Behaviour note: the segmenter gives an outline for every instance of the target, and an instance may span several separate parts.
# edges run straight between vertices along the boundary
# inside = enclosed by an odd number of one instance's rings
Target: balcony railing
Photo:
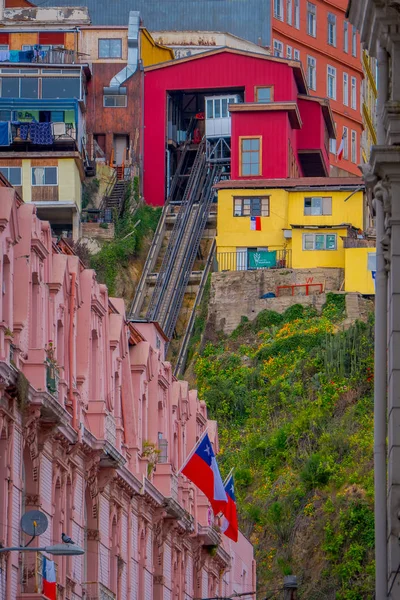
[[[43,594],[43,554],[39,552],[37,553],[24,553],[22,561],[22,583],[21,587],[23,593]],[[57,563],[55,563],[56,579],[57,581]]]
[[[60,143],[70,143],[75,145],[77,137],[77,132],[74,123],[54,122],[40,123],[36,121],[10,121],[11,135],[10,146],[16,148],[21,145],[50,146]]]
[[[52,362],[46,361],[46,383],[47,391],[54,396],[58,397],[59,378],[59,374],[58,369]]]
[[[85,592],[85,597],[84,595],[85,600],[116,600],[116,595],[104,585],[98,582],[88,582],[82,584],[83,588]]]
[[[39,45],[35,45],[29,49],[18,51],[19,50],[3,51],[2,62],[7,63],[9,62],[13,64],[20,63],[51,64],[79,64],[82,57],[87,55],[60,47],[44,48]]]
[[[217,258],[218,271],[246,271],[251,270],[274,269],[291,268],[292,264],[292,250],[282,249],[281,250],[265,251],[249,251],[223,252],[217,253],[216,260]]]

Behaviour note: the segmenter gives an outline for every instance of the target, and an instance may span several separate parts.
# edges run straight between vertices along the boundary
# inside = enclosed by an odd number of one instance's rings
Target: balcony
[[[240,271],[270,269],[282,269],[291,268],[292,264],[292,251],[287,249],[280,249],[282,250],[264,251],[255,252],[253,251],[221,252],[217,253],[216,257],[218,268],[218,272],[225,271]]]
[[[79,64],[85,55],[77,52],[60,47],[54,47],[35,45],[28,49],[20,50],[3,50],[1,56],[1,62],[5,64],[28,64],[61,65],[70,65]]]
[[[85,592],[85,600],[116,600],[116,595],[104,585],[98,582],[89,582],[81,584]]]

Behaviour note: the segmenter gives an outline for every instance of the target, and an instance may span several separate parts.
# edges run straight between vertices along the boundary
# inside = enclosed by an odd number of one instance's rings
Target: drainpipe
[[[385,234],[383,202],[375,200],[376,218],[376,237],[377,241],[376,258],[375,323],[375,357],[374,380],[374,475],[375,497],[375,519],[376,599],[384,599],[387,595],[387,485],[386,464],[386,425],[387,403],[387,302],[388,298],[387,285],[387,277],[382,240]],[[377,116],[377,139],[378,145],[385,145],[385,132],[383,120],[383,114],[388,92],[388,59],[386,51],[379,44],[378,51],[378,66],[379,70]]]
[[[76,398],[73,391],[73,362],[74,354],[73,350],[74,346],[73,344],[74,326],[74,314],[76,290],[76,273],[71,273],[71,283],[70,306],[69,340],[69,387],[68,396],[69,402],[72,407],[72,425],[74,430],[78,431],[77,420],[77,407]]]
[[[140,24],[140,13],[137,11],[130,11],[129,15],[128,36],[128,52],[127,65],[111,79],[109,87],[104,87],[103,91],[105,95],[126,95],[127,92],[125,87],[121,87],[128,79],[134,75],[137,70],[139,62],[139,46]]]
[[[7,517],[7,522],[8,526],[7,531],[7,547],[13,547],[13,528],[10,526],[13,521],[13,505],[14,483],[14,435],[15,437],[14,429],[15,425],[10,423],[10,429],[8,455],[8,461],[10,466],[10,470],[8,484],[8,494]],[[6,600],[12,600],[12,553],[10,552],[7,557],[6,578]]]

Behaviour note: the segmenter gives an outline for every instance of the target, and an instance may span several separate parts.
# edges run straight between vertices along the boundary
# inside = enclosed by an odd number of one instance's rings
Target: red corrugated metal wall
[[[296,101],[297,93],[292,68],[285,63],[251,56],[246,56],[225,51],[193,60],[179,60],[172,66],[150,70],[145,73],[144,148],[144,196],[147,203],[154,205],[164,204],[165,182],[166,105],[166,91],[185,90],[223,90],[230,89],[245,90],[245,102],[254,102],[254,87],[274,85],[274,101]],[[278,137],[281,133],[276,129]]]

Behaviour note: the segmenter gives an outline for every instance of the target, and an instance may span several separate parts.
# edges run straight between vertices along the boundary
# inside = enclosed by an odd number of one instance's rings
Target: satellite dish
[[[48,519],[46,515],[42,512],[37,510],[33,510],[24,514],[21,519],[21,528],[27,535],[34,536],[38,536],[42,534],[47,530],[48,526]]]

